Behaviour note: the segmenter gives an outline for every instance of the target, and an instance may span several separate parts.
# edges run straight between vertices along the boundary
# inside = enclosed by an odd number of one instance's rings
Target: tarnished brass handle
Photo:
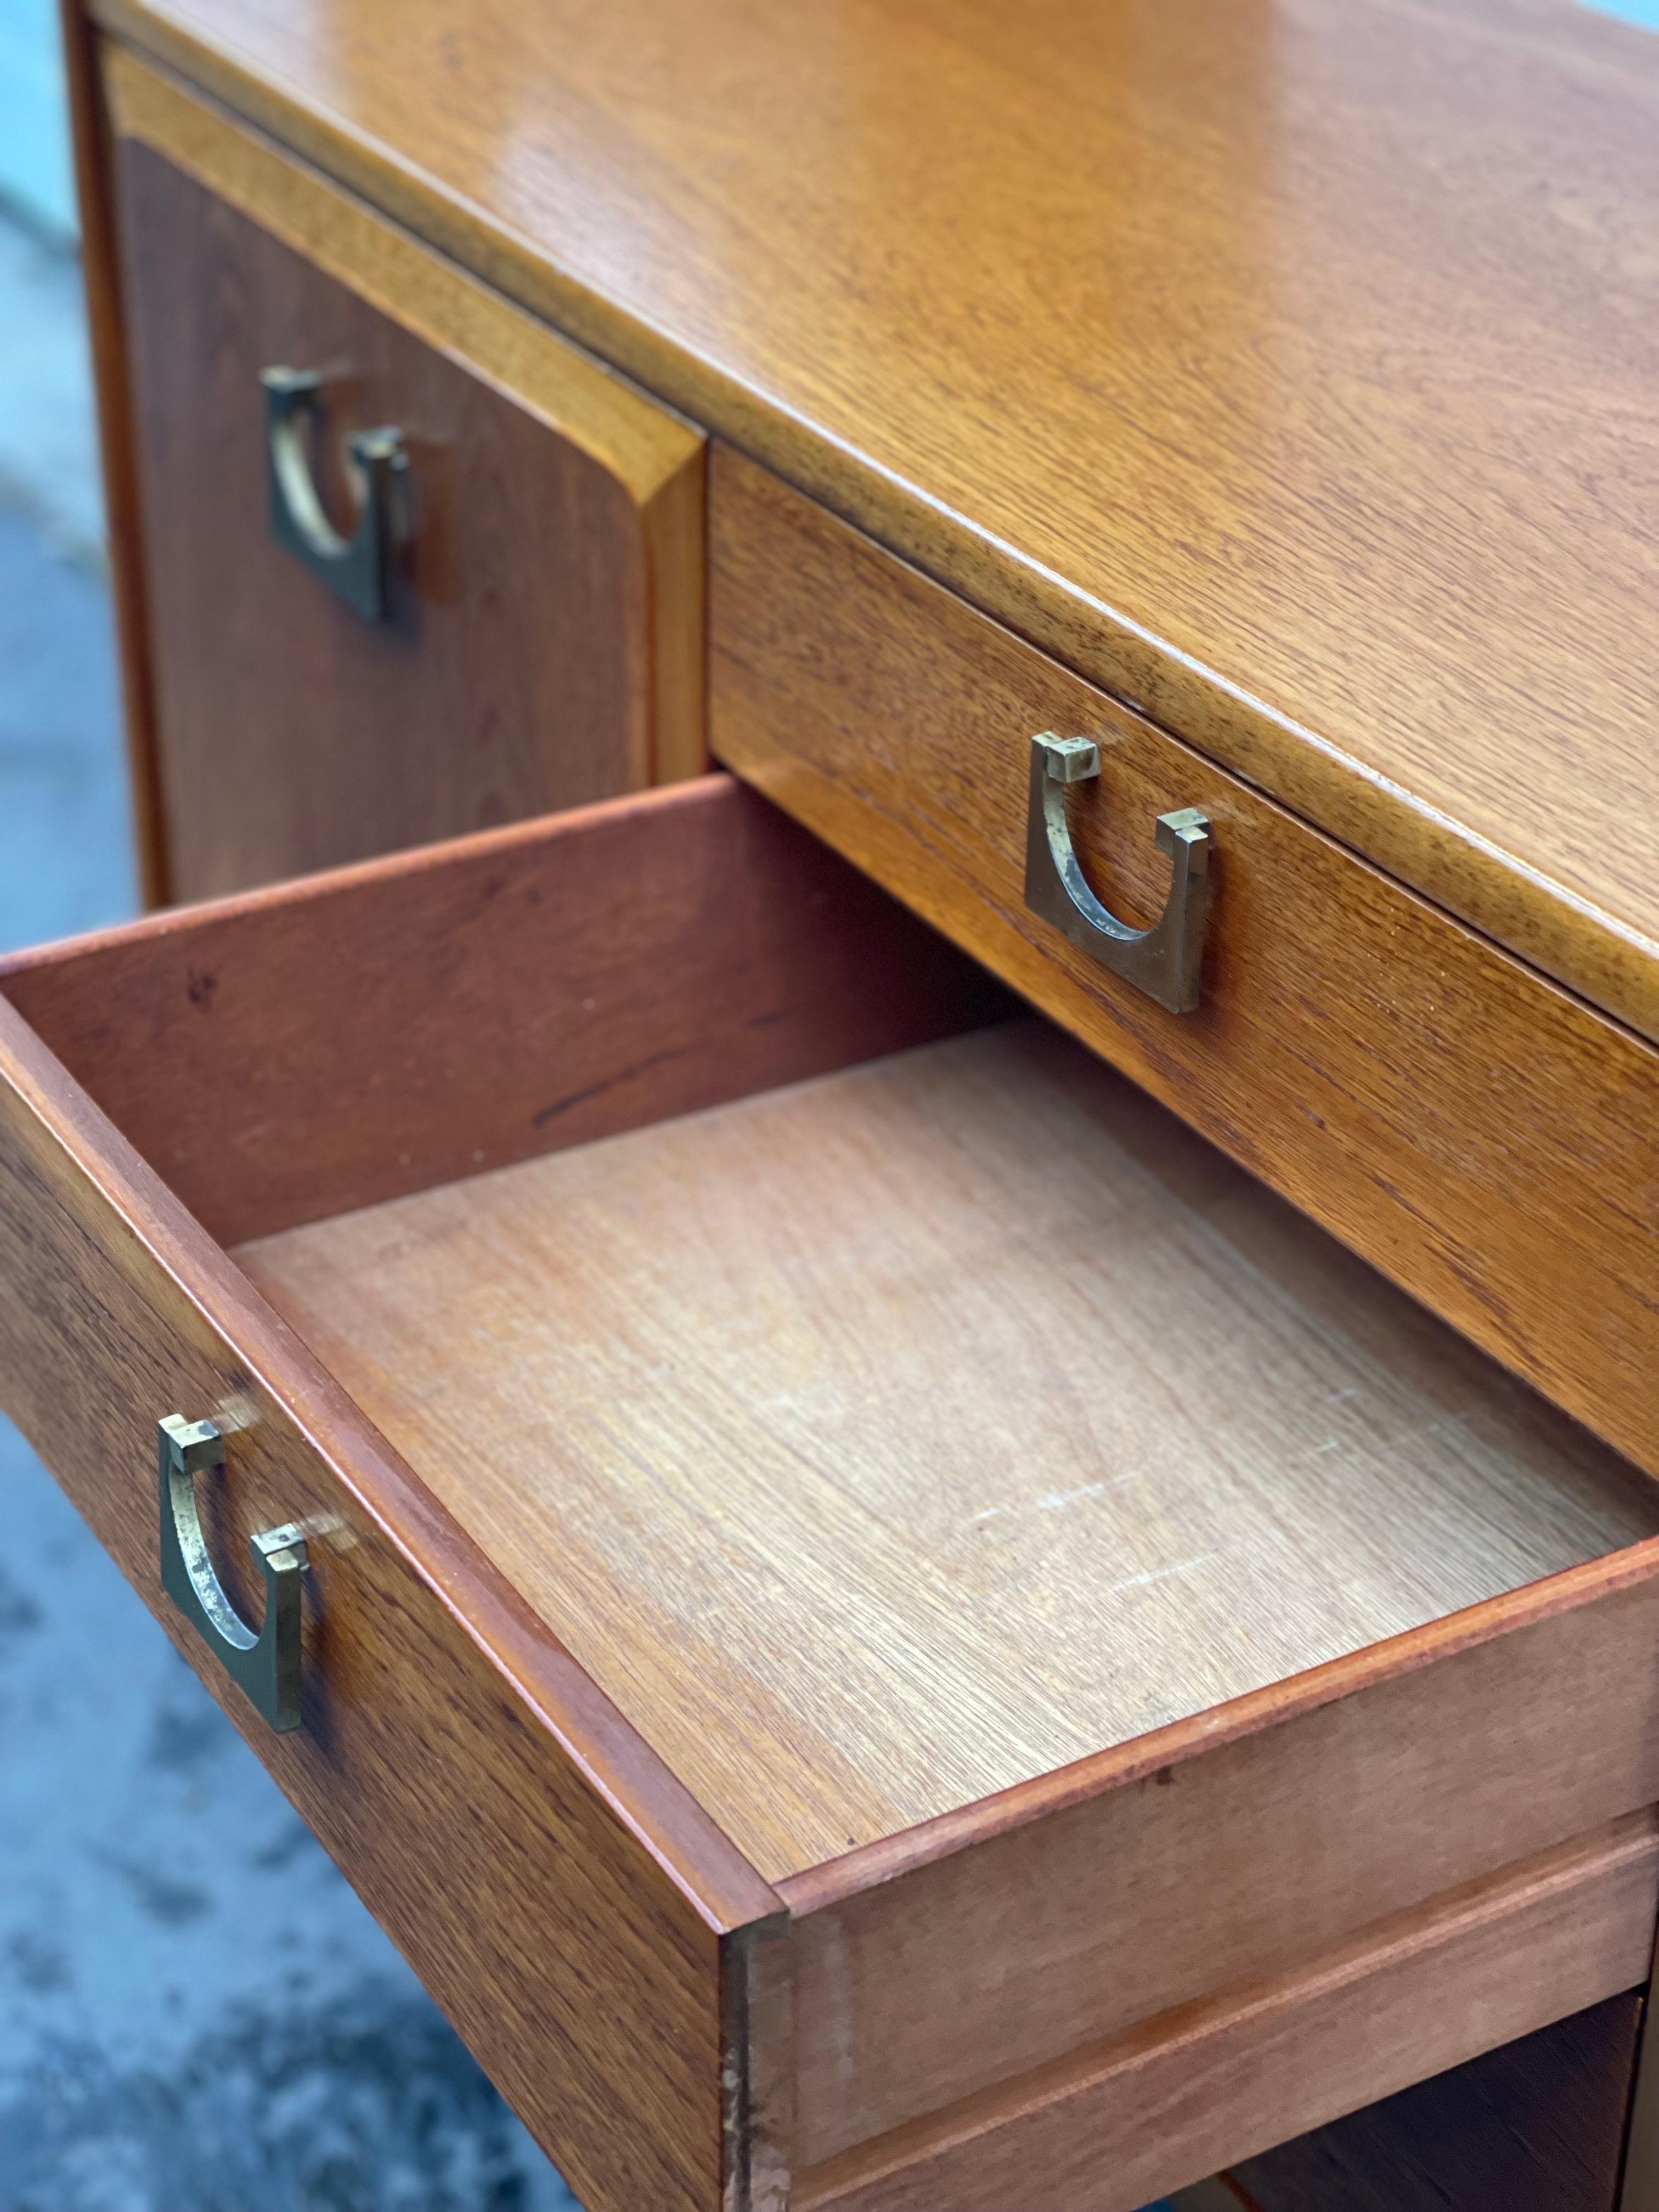
[[[350,538],[342,537],[329,520],[316,488],[308,447],[319,412],[323,379],[319,373],[273,366],[260,372],[266,413],[270,524],[273,537],[359,614],[373,623],[389,619],[392,608],[398,530],[397,484],[407,472],[408,459],[402,431],[385,426],[350,434],[346,447],[362,491],[356,526]]]
[[[1094,741],[1042,733],[1031,739],[1025,898],[1028,908],[1172,1012],[1190,1011],[1198,1005],[1207,902],[1211,840],[1207,818],[1196,809],[1182,809],[1156,817],[1156,842],[1173,860],[1173,877],[1163,915],[1149,930],[1136,930],[1115,920],[1085,882],[1070,836],[1064,802],[1066,786],[1099,775],[1099,749]]]
[[[264,1623],[257,1633],[242,1620],[221,1584],[210,1557],[197,1506],[194,1481],[197,1473],[221,1469],[226,1458],[222,1437],[212,1422],[190,1423],[173,1414],[158,1424],[158,1464],[161,1580],[164,1588],[218,1656],[227,1670],[274,1729],[287,1732],[301,1726],[301,1586],[307,1565],[307,1546],[301,1530],[293,1523],[259,1532],[252,1538],[252,1552],[266,1584],[267,1600]]]

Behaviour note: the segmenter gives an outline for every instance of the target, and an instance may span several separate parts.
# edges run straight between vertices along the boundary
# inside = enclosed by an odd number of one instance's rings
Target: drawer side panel
[[[514,1601],[294,1340],[72,1085],[9,1007],[0,1006],[0,1370],[5,1403],[88,1520],[593,2212],[629,2212],[641,2204],[712,2212],[721,2202],[720,1951],[723,1928],[760,1917],[775,1902],[555,1644],[517,1617]],[[226,1480],[202,1501],[216,1565],[248,1615],[259,1608],[239,1572],[252,1528],[298,1519],[309,1538],[304,1726],[288,1737],[267,1731],[162,1595],[158,1583],[153,1454],[156,1419],[172,1411],[216,1420],[228,1435]]]

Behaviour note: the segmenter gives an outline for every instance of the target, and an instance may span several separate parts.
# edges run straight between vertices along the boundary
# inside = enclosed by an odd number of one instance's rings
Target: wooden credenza
[[[10,1410],[593,2212],[1121,2212],[1184,2188],[1276,2212],[1649,2209],[1644,2127],[1626,2137],[1659,1889],[1659,44],[1553,0],[1107,7],[553,0],[99,0],[68,16],[138,809],[155,913],[0,968],[0,1372]]]

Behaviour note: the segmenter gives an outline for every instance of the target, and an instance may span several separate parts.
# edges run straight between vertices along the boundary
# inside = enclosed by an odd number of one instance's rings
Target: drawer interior
[[[715,779],[202,908],[11,963],[5,993],[763,1875],[772,1882],[1659,1533],[1659,1490],[1057,1030],[1019,1010],[968,962],[752,793]]]
[[[765,1875],[772,1881],[1659,1530],[1659,1493],[1057,1030],[1028,1017],[249,1243],[237,1255],[252,1278]]]

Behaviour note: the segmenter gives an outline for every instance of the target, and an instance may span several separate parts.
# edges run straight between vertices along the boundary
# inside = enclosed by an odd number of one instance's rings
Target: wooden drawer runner
[[[1439,1314],[1655,1473],[1659,1456],[1659,1054],[991,622],[741,457],[720,448],[711,468],[711,745],[721,759]],[[1090,882],[1110,909],[1140,922],[1157,916],[1170,878],[1152,825],[1166,811],[1197,805],[1213,825],[1213,884],[1200,1005],[1185,1015],[1168,1012],[1026,909],[1024,895],[1030,740],[1038,731],[1097,739],[1103,771],[1069,799],[1071,829]]]
[[[1639,1982],[1659,1897],[1659,1492],[1049,1024],[1022,1018],[984,973],[741,783],[719,776],[146,921],[0,967],[0,1374],[7,1404],[593,2212],[1121,2212]],[[245,1616],[250,1533],[298,1521],[308,1547],[301,1728],[272,1734],[164,1595],[158,1573],[155,1423],[173,1413],[222,1429],[223,1470],[196,1476],[210,1553]]]
[[[213,895],[695,774],[703,767],[703,441],[698,433],[403,232],[156,70],[106,48],[106,80],[118,135],[115,171],[147,566],[162,880],[173,899]],[[303,440],[331,524],[348,537],[361,495],[346,481],[346,438],[390,423],[402,431],[408,467],[386,495],[400,539],[386,617],[366,617],[272,535],[263,370],[319,370],[324,381]]]

